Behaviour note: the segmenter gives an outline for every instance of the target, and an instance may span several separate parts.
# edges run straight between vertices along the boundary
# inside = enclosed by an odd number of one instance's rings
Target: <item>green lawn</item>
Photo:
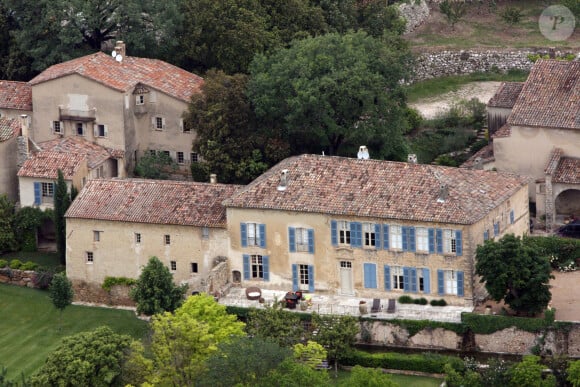
[[[144,338],[148,328],[146,323],[136,318],[132,311],[118,310],[103,308],[76,306],[70,306],[66,308],[62,316],[62,329],[58,331],[59,314],[52,304],[48,296],[49,292],[0,284],[0,309],[1,313],[0,324],[0,364],[8,367],[8,379],[14,379],[22,373],[26,376],[33,374],[44,362],[49,352],[56,348],[62,338],[76,333],[93,329],[99,326],[106,325],[118,333],[128,334],[137,339]]]
[[[399,384],[399,386],[404,387],[439,387],[443,380],[435,378],[422,376],[415,376],[396,374],[391,374],[392,380]],[[351,372],[344,370],[339,370],[338,374],[338,378],[334,379],[334,370],[329,370],[330,375],[332,379],[336,381],[336,385],[349,378]]]
[[[53,268],[57,271],[64,271],[64,267],[60,264],[57,253],[53,252],[12,252],[1,255],[0,254],[0,258],[8,261],[9,262],[14,259],[19,259],[22,263],[30,261],[37,263],[39,266],[47,268]]]

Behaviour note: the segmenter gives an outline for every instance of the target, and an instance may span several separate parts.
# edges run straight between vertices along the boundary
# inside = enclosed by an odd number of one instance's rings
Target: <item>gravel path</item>
[[[415,103],[408,104],[412,107],[418,110],[423,116],[423,117],[428,119],[436,117],[438,113],[446,110],[453,101],[457,101],[463,99],[469,99],[476,97],[482,102],[487,104],[489,100],[496,92],[501,82],[491,81],[485,82],[474,82],[466,84],[456,91],[449,92],[438,96],[421,100]]]

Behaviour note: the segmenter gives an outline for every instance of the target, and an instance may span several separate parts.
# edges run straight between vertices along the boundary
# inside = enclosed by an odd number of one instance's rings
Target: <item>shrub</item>
[[[423,297],[422,298],[414,299],[413,302],[414,304],[423,305],[427,305],[428,303],[427,299]]]
[[[468,313],[462,313],[462,322],[468,326],[474,333],[481,334],[489,334],[512,327],[525,331],[535,333],[540,331],[552,324],[547,319],[504,316],[483,315]]]
[[[389,324],[397,325],[404,329],[409,333],[409,338],[415,335],[419,332],[425,329],[433,329],[440,328],[454,332],[460,335],[462,335],[467,329],[466,325],[459,323],[442,322],[427,320],[400,320],[397,319],[393,320],[389,320]]]
[[[10,268],[16,270],[21,268],[22,264],[22,262],[21,261],[17,259],[14,259],[10,261]]]
[[[432,373],[443,373],[444,366],[448,362],[455,370],[463,370],[464,364],[460,359],[455,357],[429,353],[425,354],[414,354],[384,353],[369,353],[355,350],[346,355],[343,359],[342,364],[349,366],[354,366],[358,365],[371,368],[381,368],[403,370],[416,371]]]
[[[129,286],[129,287],[134,285],[138,282],[134,279],[133,279],[125,277],[111,277],[107,276],[104,281],[101,287],[108,292],[110,291],[112,287],[118,285],[125,286]]]
[[[447,305],[446,301],[444,299],[440,299],[438,300],[431,300],[430,303],[431,306],[442,306],[442,307]]]
[[[412,297],[407,295],[404,295],[399,297],[398,302],[401,304],[411,304],[413,303],[413,299]]]
[[[8,261],[3,259],[0,259],[0,268],[4,268],[8,266]]]
[[[502,11],[500,15],[503,20],[508,24],[513,26],[520,23],[523,17],[523,13],[521,9],[512,6],[508,6]]]
[[[29,261],[24,263],[23,263],[20,268],[22,270],[32,271],[37,269],[39,265],[38,264],[34,262]]]
[[[38,270],[32,280],[33,284],[35,288],[44,289],[48,289],[48,288],[52,282],[53,276],[54,276],[54,272],[50,270],[44,269],[40,269],[42,270]]]

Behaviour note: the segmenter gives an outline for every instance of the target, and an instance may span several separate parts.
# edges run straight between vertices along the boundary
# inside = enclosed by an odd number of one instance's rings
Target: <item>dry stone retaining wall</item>
[[[403,3],[399,4],[399,11],[401,15],[406,21],[406,29],[404,33],[407,34],[415,30],[419,26],[428,18],[430,14],[430,10],[428,5],[425,0],[421,0],[420,2],[416,2],[415,0],[411,0],[407,3]]]
[[[0,270],[0,283],[4,283],[12,285],[21,286],[25,286],[30,288],[34,288],[34,278],[37,272],[31,271],[26,271],[14,269],[5,268]]]

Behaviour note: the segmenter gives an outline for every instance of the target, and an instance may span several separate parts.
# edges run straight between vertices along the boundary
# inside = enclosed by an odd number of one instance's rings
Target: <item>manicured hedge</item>
[[[512,327],[515,327],[521,330],[534,333],[540,331],[552,324],[544,319],[536,318],[515,317],[507,316],[484,315],[469,313],[462,313],[462,322],[475,333],[480,334],[489,334]]]
[[[395,369],[400,370],[417,371],[431,373],[444,373],[444,364],[450,363],[455,370],[463,370],[464,366],[463,362],[458,357],[440,355],[431,353],[423,354],[417,354],[383,353],[369,353],[355,350],[345,355],[341,360],[342,365],[352,366],[359,365],[364,367],[375,368]]]
[[[232,314],[238,316],[238,318],[242,320],[246,320],[250,311],[257,308],[251,308],[235,306],[226,306],[227,313]],[[292,312],[294,315],[298,316],[301,321],[312,321],[312,314],[308,313]]]
[[[408,331],[410,337],[425,329],[429,329],[441,328],[452,331],[458,334],[463,334],[467,330],[467,326],[465,324],[457,323],[442,322],[427,320],[410,320],[396,319],[394,320],[388,320],[388,324],[389,323],[400,326]]]

